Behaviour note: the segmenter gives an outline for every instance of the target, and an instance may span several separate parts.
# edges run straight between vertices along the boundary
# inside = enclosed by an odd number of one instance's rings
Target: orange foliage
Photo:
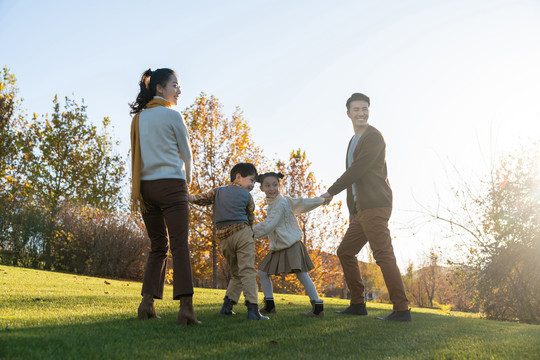
[[[210,190],[230,183],[230,170],[237,162],[251,162],[257,167],[266,161],[263,156],[261,150],[256,146],[251,138],[250,129],[244,118],[241,110],[237,108],[230,118],[225,117],[218,99],[212,95],[201,93],[192,106],[182,112],[188,128],[193,154],[194,169],[190,192],[195,194],[206,192]],[[225,288],[230,278],[229,272],[226,262],[222,256],[217,240],[214,235],[212,216],[212,207],[191,206],[190,237],[190,245],[194,280],[195,286]]]

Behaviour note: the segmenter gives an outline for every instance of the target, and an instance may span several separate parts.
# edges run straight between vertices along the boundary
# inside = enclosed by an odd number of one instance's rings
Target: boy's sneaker
[[[246,301],[246,305],[248,310],[247,318],[251,320],[269,320],[269,317],[261,315],[258,309],[258,304],[253,304]]]
[[[221,315],[236,315],[236,313],[232,311],[233,307],[233,306],[237,303],[232,300],[227,297],[229,296],[225,296],[224,299],[224,301],[221,309],[219,313]]]

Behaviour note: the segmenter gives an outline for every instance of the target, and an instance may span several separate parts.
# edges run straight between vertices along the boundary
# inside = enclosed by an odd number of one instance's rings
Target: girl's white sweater
[[[313,210],[324,203],[324,198],[320,197],[308,198],[293,198],[279,194],[279,195],[272,199],[266,198],[268,204],[267,213],[267,217],[264,222],[258,224],[253,227],[253,231],[256,238],[262,238],[268,236],[270,243],[270,250],[275,251],[282,250],[288,248],[293,245],[298,241],[302,239],[303,234],[295,215]]]

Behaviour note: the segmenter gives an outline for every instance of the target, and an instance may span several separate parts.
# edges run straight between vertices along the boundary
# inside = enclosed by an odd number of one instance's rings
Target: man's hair
[[[257,170],[255,166],[253,164],[249,163],[239,163],[235,165],[234,165],[230,173],[231,182],[232,182],[236,179],[236,175],[239,174],[243,177],[248,177],[246,176],[255,175],[257,178]]]
[[[346,103],[347,111],[350,111],[350,104],[354,101],[365,101],[369,104],[367,105],[370,106],[370,98],[367,96],[361,93],[353,93]]]

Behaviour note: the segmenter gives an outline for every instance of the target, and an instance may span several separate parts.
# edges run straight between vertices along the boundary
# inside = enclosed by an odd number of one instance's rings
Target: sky
[[[0,0],[0,64],[15,73],[27,113],[51,113],[54,94],[84,101],[90,119],[96,123],[108,115],[114,127],[113,137],[121,142],[118,152],[126,155],[129,148],[130,119],[128,104],[135,100],[142,71],[168,66],[179,74],[182,92],[177,111],[190,106],[201,92],[217,96],[228,116],[239,106],[251,128],[253,139],[270,159],[287,159],[292,149],[304,149],[316,176],[327,188],[344,172],[346,147],[353,131],[344,103],[353,92],[363,92],[371,98],[370,124],[381,131],[386,141],[389,179],[394,192],[394,209],[390,224],[396,256],[402,271],[410,259],[417,264],[433,246],[450,252],[453,244],[437,227],[423,225],[417,211],[451,201],[452,172],[458,170],[462,177],[478,180],[489,172],[500,155],[514,150],[521,144],[540,138],[540,0],[496,0],[270,1],[54,1]],[[334,199],[345,200],[344,192]]]

